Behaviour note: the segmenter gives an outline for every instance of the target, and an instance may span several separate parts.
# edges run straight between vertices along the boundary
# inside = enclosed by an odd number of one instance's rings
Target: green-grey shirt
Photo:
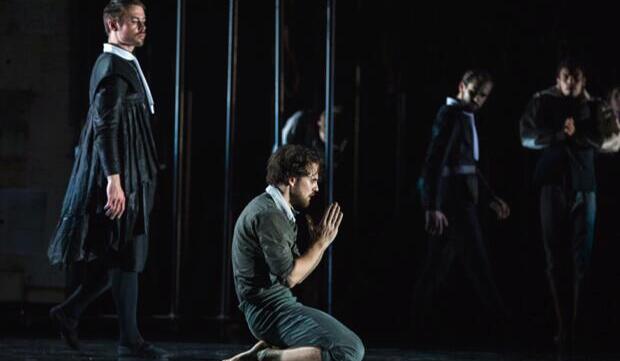
[[[262,305],[294,299],[286,281],[293,268],[295,258],[300,255],[296,244],[297,228],[295,222],[288,217],[286,212],[277,206],[276,201],[266,192],[253,199],[243,210],[236,223],[234,231],[232,249],[232,263],[236,292],[240,303],[247,302],[257,305]]]

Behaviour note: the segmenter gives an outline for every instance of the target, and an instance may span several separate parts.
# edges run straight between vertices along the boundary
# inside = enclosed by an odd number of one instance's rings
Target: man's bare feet
[[[266,348],[270,346],[263,341],[258,341],[252,348],[242,353],[236,355],[231,358],[222,361],[257,361],[257,353]]]

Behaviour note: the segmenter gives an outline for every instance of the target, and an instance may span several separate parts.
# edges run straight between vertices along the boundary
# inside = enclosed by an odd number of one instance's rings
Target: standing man
[[[317,153],[305,147],[297,145],[285,145],[272,154],[267,165],[267,187],[265,192],[252,200],[244,209],[236,222],[232,248],[232,261],[236,291],[239,301],[239,307],[244,314],[250,330],[259,341],[251,350],[234,357],[228,361],[254,360],[347,361],[362,361],[364,353],[364,347],[359,337],[330,315],[297,302],[290,289],[301,283],[315,270],[325,251],[336,238],[343,216],[338,203],[330,205],[319,224],[310,223],[311,243],[305,254],[300,254],[296,242],[297,230],[295,221],[296,209],[308,208],[312,197],[318,192],[319,167],[320,159]]]
[[[539,190],[541,228],[547,263],[547,274],[557,320],[557,333],[558,359],[563,359],[573,342],[574,328],[578,313],[579,298],[583,279],[589,264],[593,241],[596,208],[594,156],[595,150],[608,151],[617,150],[617,124],[611,111],[600,100],[592,98],[585,89],[586,79],[582,66],[571,59],[561,61],[557,69],[555,85],[533,95],[520,121],[521,144],[526,148],[538,150],[540,155],[534,173],[534,181]],[[611,123],[613,133],[600,135],[601,127],[609,128]]]
[[[475,119],[475,114],[485,103],[492,90],[493,83],[489,73],[483,70],[470,70],[464,74],[458,86],[458,94],[456,98],[448,97],[445,104],[439,110],[433,125],[431,142],[428,149],[420,183],[423,206],[425,210],[425,225],[429,238],[427,258],[414,292],[414,318],[424,327],[425,315],[429,312],[434,299],[447,277],[454,263],[458,259],[463,266],[465,273],[481,301],[499,316],[504,317],[506,312],[494,281],[478,217],[478,187],[479,181],[491,194],[490,208],[497,214],[498,219],[504,219],[509,216],[510,210],[507,204],[493,193],[477,167],[479,156],[479,147]]]
[[[151,116],[154,112],[154,103],[148,84],[133,51],[144,44],[146,33],[145,5],[139,0],[111,0],[103,11],[103,20],[108,39],[91,72],[89,97],[90,103],[89,112],[76,149],[76,158],[61,212],[61,217],[50,243],[48,254],[51,264],[66,266],[80,263],[83,271],[81,284],[66,301],[50,310],[50,316],[60,329],[61,335],[71,348],[79,349],[77,330],[79,317],[88,305],[110,288],[117,308],[120,334],[118,350],[119,357],[149,358],[165,358],[166,352],[144,341],[137,327],[138,275],[144,268],[147,256],[149,233],[149,215],[153,204],[157,169],[156,151],[151,128]]]

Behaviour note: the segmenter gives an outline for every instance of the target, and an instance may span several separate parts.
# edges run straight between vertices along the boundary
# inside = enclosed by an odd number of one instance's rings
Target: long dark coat
[[[152,207],[157,168],[156,151],[151,129],[151,117],[144,89],[136,67],[129,61],[111,53],[103,53],[98,57],[91,74],[89,98],[90,106],[75,154],[75,161],[61,211],[61,217],[50,242],[48,256],[52,265],[66,265],[79,261],[86,261],[113,254],[121,267],[127,270],[141,271],[146,260],[148,245],[149,213]],[[126,199],[126,210],[120,220],[111,221],[105,217],[107,175],[119,174]]]

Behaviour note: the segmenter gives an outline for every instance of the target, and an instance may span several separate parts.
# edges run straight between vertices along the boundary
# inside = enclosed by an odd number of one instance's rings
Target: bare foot
[[[263,341],[258,341],[252,348],[242,353],[236,355],[231,358],[222,361],[255,361],[257,360],[257,356],[256,356],[259,351],[268,347],[269,347],[269,345]]]

